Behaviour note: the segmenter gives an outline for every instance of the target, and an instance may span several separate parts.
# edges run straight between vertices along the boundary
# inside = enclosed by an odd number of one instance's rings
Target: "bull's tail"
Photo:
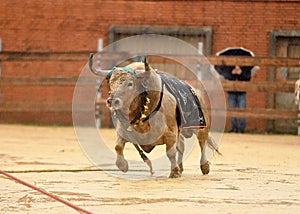
[[[223,156],[221,152],[219,150],[218,145],[210,135],[208,135],[207,142],[207,146],[214,151],[219,155]]]

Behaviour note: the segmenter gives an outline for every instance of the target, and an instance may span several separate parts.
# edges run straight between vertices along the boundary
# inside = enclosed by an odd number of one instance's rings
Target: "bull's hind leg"
[[[117,157],[116,164],[119,169],[124,172],[127,172],[128,170],[128,163],[126,159],[125,160],[124,155],[123,153],[126,141],[122,138],[119,136],[118,136],[115,148],[116,154],[117,152]]]
[[[205,148],[206,141],[208,137],[208,129],[204,128],[206,129],[200,129],[197,136],[198,140],[201,150],[200,168],[202,172],[204,175],[209,173],[210,169],[208,160],[207,160]]]
[[[167,151],[166,154],[167,152],[167,157],[168,157],[171,163],[171,172],[169,176],[169,178],[177,178],[181,176],[178,165],[177,166],[176,155],[176,143],[172,144],[171,146],[167,144],[166,147]]]
[[[179,168],[179,172],[182,173],[184,169],[183,168],[183,156],[185,148],[184,141],[184,136],[181,134],[180,134],[178,139],[176,149],[177,149],[178,157],[177,161]]]

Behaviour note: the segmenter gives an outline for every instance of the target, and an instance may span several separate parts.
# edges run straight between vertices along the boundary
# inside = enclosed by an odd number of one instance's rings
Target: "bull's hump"
[[[144,70],[145,68],[144,63],[140,62],[136,62],[132,63],[126,66],[128,68],[130,68],[134,70]]]

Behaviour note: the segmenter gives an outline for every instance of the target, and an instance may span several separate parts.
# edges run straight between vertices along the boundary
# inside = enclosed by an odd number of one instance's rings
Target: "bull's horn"
[[[93,58],[94,54],[92,52],[89,57],[89,67],[92,73],[98,76],[106,77],[109,71],[103,70],[96,70],[93,66]]]
[[[89,66],[90,70],[96,75],[100,75],[97,73],[99,73],[93,66],[93,53],[90,53],[89,60]]]
[[[145,56],[147,55],[143,56],[142,61],[144,63],[145,67],[145,71],[150,71],[150,67],[147,56]]]

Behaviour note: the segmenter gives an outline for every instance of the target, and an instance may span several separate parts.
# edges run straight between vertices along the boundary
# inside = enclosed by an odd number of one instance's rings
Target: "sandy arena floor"
[[[95,167],[90,163],[82,151],[78,143],[72,127],[46,127],[11,125],[0,125],[0,168],[23,180],[58,196],[93,213],[253,213],[300,213],[300,137],[287,135],[224,134],[220,148],[223,156],[215,156],[211,161],[211,171],[209,175],[203,176],[200,172],[198,163],[200,155],[198,147],[195,148],[185,163],[185,171],[180,179],[168,179],[166,175],[151,176],[144,170],[134,172],[145,178],[141,180],[133,180],[128,177],[119,178],[108,172],[94,171]],[[0,175],[0,213],[78,213],[75,210],[40,193]],[[115,137],[115,130],[104,130],[100,133],[110,139],[109,143],[113,146]],[[116,169],[113,162],[106,164],[111,165],[112,171]]]

